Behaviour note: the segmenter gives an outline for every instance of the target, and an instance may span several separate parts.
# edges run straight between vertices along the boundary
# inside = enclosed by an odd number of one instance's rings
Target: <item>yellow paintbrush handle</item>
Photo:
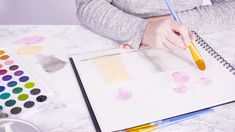
[[[150,124],[144,124],[146,125],[142,125],[132,128],[128,129],[124,132],[135,132],[135,130],[137,130],[148,127],[152,127],[151,126]]]
[[[150,132],[157,129],[157,126],[145,126],[147,127],[142,127],[138,129],[135,129],[137,128],[127,130],[126,132]]]

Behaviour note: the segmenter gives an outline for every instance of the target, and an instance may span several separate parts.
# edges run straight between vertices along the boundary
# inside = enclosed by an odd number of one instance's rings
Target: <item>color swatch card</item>
[[[97,131],[116,131],[168,118],[219,105],[230,102],[235,100],[235,75],[235,69],[211,47],[198,37],[197,41],[198,43],[197,47],[205,61],[207,69],[204,71],[200,71],[194,63],[189,51],[187,50],[179,52],[169,52],[159,51],[152,49],[145,49],[137,51],[119,52],[113,51],[109,51],[109,54],[103,52],[76,55],[69,59],[73,67],[81,89]]]
[[[27,63],[21,61],[20,58],[11,51],[7,49],[3,49],[0,49],[0,110],[5,113],[9,114],[10,118],[12,116],[18,116],[25,112],[30,111],[31,111],[40,107],[47,103],[52,97],[52,92],[47,88],[49,87],[42,82],[34,73],[34,69],[27,67]]]

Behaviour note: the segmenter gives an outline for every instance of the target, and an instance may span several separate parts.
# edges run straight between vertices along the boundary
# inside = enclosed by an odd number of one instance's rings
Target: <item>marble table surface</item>
[[[53,92],[54,96],[53,100],[39,109],[33,111],[33,113],[26,113],[19,117],[19,118],[30,122],[37,126],[43,132],[91,132],[95,131],[84,101],[70,64],[68,58],[70,56],[74,54],[82,53],[112,48],[116,48],[118,43],[100,36],[88,30],[80,25],[67,26],[35,25],[26,26],[22,25],[0,25],[0,47],[9,47],[18,53],[22,53],[19,50],[26,46],[39,46],[43,48],[32,53],[25,54],[23,53],[18,55],[31,66],[32,66],[37,75],[45,81]],[[196,118],[187,120],[158,130],[160,132],[235,132],[235,103],[231,103],[214,108],[214,112],[206,114]],[[220,53],[235,67],[235,29],[231,29],[231,30],[208,35],[199,35],[201,36]],[[43,68],[41,64],[37,60],[37,55],[53,56],[66,63],[65,66],[60,68],[55,71],[49,71]],[[32,39],[36,37],[42,37],[43,40],[30,43],[31,42],[24,42],[25,38]]]

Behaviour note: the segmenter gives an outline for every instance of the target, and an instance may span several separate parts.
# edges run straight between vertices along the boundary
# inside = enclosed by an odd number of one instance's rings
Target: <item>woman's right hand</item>
[[[172,19],[168,16],[166,17],[158,17],[147,19],[150,21],[149,22],[145,30],[144,35],[142,41],[142,45],[146,45],[159,50],[169,51],[174,50],[182,50],[186,49],[189,45],[193,34],[192,33],[188,31],[187,27],[183,24],[179,22],[171,20]]]

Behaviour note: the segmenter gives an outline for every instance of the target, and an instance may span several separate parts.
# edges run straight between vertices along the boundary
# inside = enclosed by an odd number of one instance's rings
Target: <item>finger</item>
[[[132,49],[132,47],[131,46],[126,44],[125,46],[124,44],[124,49]]]
[[[182,50],[182,49],[178,47],[168,40],[166,39],[163,43],[163,44],[168,50],[169,51],[178,50]]]
[[[188,47],[191,41],[189,34],[189,32],[186,26],[185,25],[178,22],[172,22],[171,25],[172,30],[178,33],[182,36],[185,46],[187,46]]]
[[[181,37],[179,37],[176,33],[172,32],[170,32],[169,35],[167,35],[166,39],[172,43],[174,45],[181,49],[185,49],[186,47],[184,43],[184,42]]]
[[[191,40],[195,40],[196,38],[196,37],[193,32],[189,32],[189,37],[190,35]]]
[[[119,44],[119,48],[125,49],[124,48],[124,44]]]
[[[119,44],[119,47],[123,49],[132,49],[132,47],[130,45],[126,44]]]

